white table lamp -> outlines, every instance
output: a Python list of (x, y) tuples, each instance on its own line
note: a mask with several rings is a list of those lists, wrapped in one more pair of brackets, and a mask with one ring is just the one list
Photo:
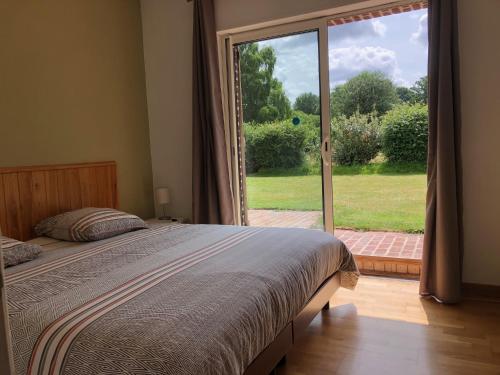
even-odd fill
[(170, 202), (170, 193), (168, 188), (166, 187), (160, 187), (156, 189), (156, 196), (157, 204), (159, 204), (162, 208), (162, 216), (159, 217), (160, 220), (170, 220), (171, 218), (170, 216), (166, 215), (166, 207)]

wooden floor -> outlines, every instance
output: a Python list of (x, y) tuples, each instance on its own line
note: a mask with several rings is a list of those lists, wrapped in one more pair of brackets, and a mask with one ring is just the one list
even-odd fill
[(418, 281), (362, 276), (355, 292), (340, 289), (331, 302), (333, 308), (318, 315), (311, 324), (307, 333), (288, 355), (285, 365), (278, 367), (278, 375), (335, 374), (382, 374), (386, 375), (395, 374), (411, 375), (416, 374), (500, 374), (500, 303), (479, 301), (466, 301), (456, 306), (448, 306), (418, 297)]

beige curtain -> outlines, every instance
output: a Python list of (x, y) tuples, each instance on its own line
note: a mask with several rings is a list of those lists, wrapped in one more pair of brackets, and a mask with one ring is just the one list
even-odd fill
[(193, 35), (193, 167), (192, 171), (193, 181), (193, 223), (226, 224), (235, 224), (234, 204), (232, 196), (230, 174), (227, 159), (226, 141), (224, 128), (222, 98), (219, 73), (215, 18), (213, 0), (194, 0)]
[(429, 130), (427, 206), (420, 289), (420, 293), (425, 296), (432, 296), (441, 302), (450, 303), (459, 302), (461, 295), (462, 236), (461, 162), (460, 153), (460, 110), (458, 52), (457, 0), (430, 0), (429, 5)]
[(0, 316), (0, 374), (5, 375), (13, 374), (13, 363), (9, 329), (7, 309), (6, 294), (4, 280), (4, 267), (3, 256), (0, 243)]

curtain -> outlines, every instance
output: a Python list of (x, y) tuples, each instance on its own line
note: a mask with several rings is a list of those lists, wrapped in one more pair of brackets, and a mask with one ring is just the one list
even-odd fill
[(13, 365), (10, 338), (10, 333), (8, 321), (6, 294), (4, 279), (4, 267), (2, 250), (0, 244), (0, 374), (13, 374)]
[(237, 151), (238, 161), (239, 193), (239, 200), (240, 224), (245, 226), (249, 225), (247, 210), (246, 175), (245, 151), (245, 141), (243, 125), (243, 119), (241, 95), (240, 66), (240, 58), (239, 49), (236, 45), (233, 49), (233, 53), (235, 92), (235, 100), (236, 134)]
[(234, 204), (232, 195), (223, 118), (222, 99), (219, 72), (217, 43), (213, 0), (194, 0), (193, 57), (193, 198), (193, 223), (230, 224), (235, 224)]
[(462, 219), (460, 137), (460, 98), (459, 93), (457, 0), (430, 0), (429, 5), (429, 58), (428, 62), (429, 76), (429, 132), (427, 176), (428, 183), (424, 243), (420, 288), (420, 295), (431, 296), (444, 303), (457, 303), (461, 298), (462, 240)]

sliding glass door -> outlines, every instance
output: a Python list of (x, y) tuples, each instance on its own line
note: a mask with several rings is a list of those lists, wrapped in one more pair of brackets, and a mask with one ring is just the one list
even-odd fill
[(242, 224), (253, 226), (297, 227), (333, 231), (333, 214), (329, 140), (329, 97), (327, 56), (323, 55), (321, 43), (327, 46), (326, 26), (324, 31), (319, 29), (265, 36), (249, 35), (241, 41), (232, 44), (235, 113), (234, 140), (237, 173), (238, 199)]
[(345, 241), (355, 254), (411, 259), (421, 259), (425, 216), (426, 167), (428, 126), (427, 93), (427, 2), (406, 1), (375, 8), (365, 9), (299, 22), (224, 36), (226, 71), (222, 73), (229, 86), (225, 88), (227, 98), (226, 119), (231, 129), (233, 184), (242, 225), (300, 227), (333, 231), (335, 211), (336, 236)]

